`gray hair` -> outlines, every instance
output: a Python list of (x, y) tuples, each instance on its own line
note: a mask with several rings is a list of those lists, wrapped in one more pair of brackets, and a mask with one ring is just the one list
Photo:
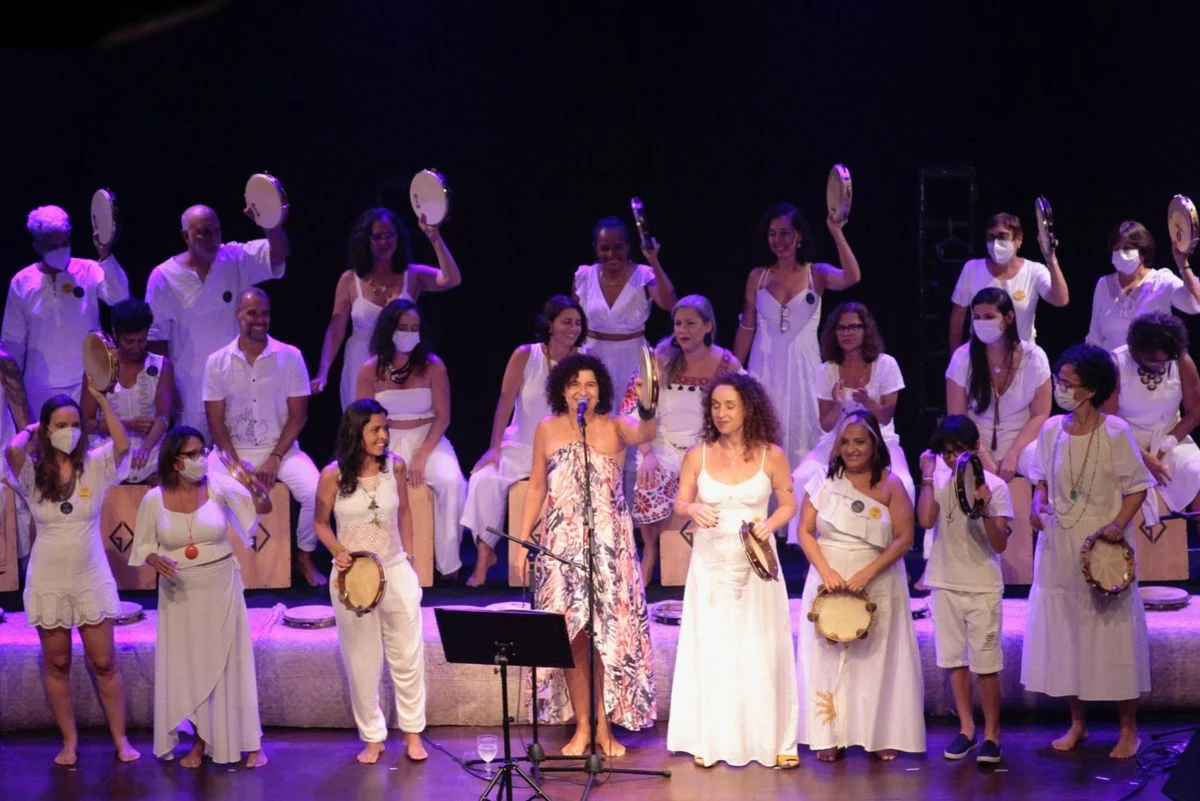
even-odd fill
[(69, 217), (65, 210), (55, 205), (49, 205), (36, 208), (29, 213), (26, 224), (27, 229), (31, 235), (37, 236), (49, 233), (57, 233), (61, 232), (70, 233), (71, 229)]

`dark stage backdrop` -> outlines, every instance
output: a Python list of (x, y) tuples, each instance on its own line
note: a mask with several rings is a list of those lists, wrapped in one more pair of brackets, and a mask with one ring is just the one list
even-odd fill
[[(1031, 225), (1033, 198), (1044, 192), (1054, 201), (1072, 300), (1066, 311), (1040, 306), (1040, 341), (1051, 357), (1085, 335), (1094, 280), (1109, 268), (1105, 234), (1123, 218), (1143, 219), (1165, 244), (1165, 206), (1173, 192), (1200, 195), (1194, 112), (1196, 79), (1189, 20), (1142, 5), (1118, 10), (1092, 5), (1067, 20), (1045, 19), (1045, 6), (861, 2), (753, 4), (418, 3), (382, 2), (231, 2), (200, 19), (113, 47), (12, 45), (0, 53), (4, 90), (4, 190), (0, 195), (0, 246), (6, 278), (33, 258), (22, 223), (30, 207), (63, 204), (76, 222), (75, 252), (87, 256), (87, 202), (96, 186), (110, 186), (119, 196), (124, 234), (116, 252), (140, 295), (151, 267), (180, 249), (178, 216), (187, 205), (203, 201), (219, 210), (227, 239), (253, 238), (257, 230), (240, 214), (242, 185), (250, 172), (269, 171), (284, 181), (293, 207), (288, 229), (295, 247), (285, 279), (265, 285), (274, 302), (273, 336), (300, 346), (314, 372), (351, 221), (384, 193), (411, 220), (402, 192), (416, 169), (436, 166), (452, 183), (455, 206), (444, 233), (465, 274), (462, 288), (426, 300), (427, 330), (450, 369), (454, 394), (451, 435), (466, 471), (484, 449), (499, 381), (510, 350), (531, 337), (534, 316), (548, 295), (569, 290), (574, 266), (590, 261), (590, 227), (600, 215), (627, 214), (630, 195), (641, 195), (679, 294), (703, 292), (718, 308), (721, 343), (731, 345), (747, 270), (769, 257), (757, 221), (770, 202), (793, 199), (815, 222), (825, 260), (836, 255), (822, 222), (824, 179), (833, 161), (851, 166), (856, 202), (847, 234), (862, 264), (863, 282), (849, 292), (826, 295), (825, 311), (846, 298), (869, 304), (912, 385), (923, 357), (914, 347), (917, 178), (921, 165), (973, 163), (979, 172), (980, 214), (1012, 209)], [(338, 414), (338, 361), (326, 392), (314, 400), (302, 443), (319, 462), (329, 457)], [(921, 449), (911, 396), (901, 395), (897, 424), (913, 458)], [(39, 42), (66, 28), (87, 37), (68, 7), (41, 21)], [(432, 262), (432, 251), (417, 232), (416, 260)], [(656, 311), (650, 332), (666, 333), (667, 316)], [(1022, 253), (1040, 259), (1031, 233)]]

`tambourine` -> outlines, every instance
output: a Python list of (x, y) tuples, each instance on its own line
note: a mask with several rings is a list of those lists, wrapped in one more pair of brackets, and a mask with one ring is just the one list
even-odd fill
[(852, 198), (852, 184), (850, 170), (842, 164), (834, 164), (827, 178), (826, 197), (829, 216), (837, 222), (844, 222), (848, 219), (851, 208)]
[(1188, 605), (1190, 597), (1186, 590), (1178, 587), (1160, 586), (1139, 586), (1139, 592), (1145, 609), (1153, 611), (1171, 611), (1181, 609)]
[(641, 381), (638, 390), (638, 413), (641, 418), (647, 420), (652, 419), (656, 413), (659, 395), (659, 370), (657, 358), (653, 350), (643, 342), (641, 347), (640, 360), (640, 371)]
[(83, 356), (84, 372), (97, 390), (103, 393), (110, 393), (117, 384), (119, 367), (117, 350), (112, 341), (103, 331), (94, 330), (85, 335), (83, 343)]
[(114, 625), (128, 625), (143, 620), (145, 616), (143, 608), (140, 604), (127, 601), (120, 601), (118, 605), (118, 614), (112, 618)]
[(252, 466), (246, 461), (237, 459), (231, 454), (223, 450), (218, 450), (218, 456), (221, 462), (230, 475), (247, 489), (258, 502), (269, 497), (269, 492), (266, 487), (256, 474)]
[(346, 608), (360, 617), (374, 610), (382, 599), (387, 584), (382, 563), (376, 554), (368, 551), (357, 551), (349, 553), (353, 561), (347, 568), (339, 570), (336, 580), (339, 600)]
[(759, 540), (753, 533), (753, 523), (744, 521), (739, 530), (739, 536), (748, 561), (755, 574), (765, 581), (779, 581), (779, 563), (769, 541), (765, 542)]
[(654, 621), (664, 625), (679, 626), (681, 623), (683, 611), (683, 602), (678, 600), (665, 600), (649, 605), (649, 611), (651, 616)]
[(1035, 214), (1038, 230), (1039, 244), (1044, 244), (1048, 252), (1053, 252), (1057, 247), (1057, 241), (1054, 235), (1053, 213), (1051, 205), (1046, 197), (1039, 195), (1035, 200)]
[(1129, 588), (1133, 580), (1135, 568), (1134, 550), (1124, 539), (1114, 542), (1102, 537), (1097, 533), (1087, 537), (1080, 550), (1081, 567), (1085, 580), (1096, 590), (1104, 594), (1117, 595)]
[(436, 170), (426, 169), (417, 173), (412, 180), (410, 186), (410, 201), (415, 214), (419, 221), (424, 214), (424, 222), (429, 225), (438, 226), (448, 218), (451, 198), (449, 187), (444, 177)]
[(93, 237), (99, 244), (106, 247), (110, 246), (115, 242), (118, 231), (118, 210), (116, 196), (109, 189), (101, 188), (94, 193), (91, 202), (91, 217)]
[(281, 226), (287, 217), (288, 202), (286, 193), (281, 183), (271, 175), (264, 173), (251, 175), (245, 187), (244, 196), (246, 206), (251, 212), (257, 224), (264, 229), (273, 229)]
[(962, 512), (972, 519), (977, 519), (982, 516), (985, 505), (983, 500), (976, 497), (977, 488), (984, 485), (984, 470), (981, 460), (975, 452), (965, 452), (959, 456), (956, 462), (954, 481), (954, 488), (958, 504)]
[(289, 627), (304, 629), (317, 629), (335, 626), (335, 617), (333, 607), (326, 605), (307, 605), (286, 609), (283, 614), (283, 624)]
[(630, 202), (633, 216), (638, 233), (642, 249), (645, 251), (651, 249), (653, 241), (643, 210), (643, 205), (639, 197), (633, 197)]
[(1189, 257), (1195, 251), (1200, 240), (1200, 218), (1191, 199), (1183, 195), (1174, 195), (1168, 206), (1168, 230), (1174, 250)]
[(813, 622), (818, 632), (831, 643), (848, 643), (867, 636), (877, 605), (870, 600), (866, 593), (847, 590), (829, 591), (821, 584), (814, 600), (813, 605), (807, 616), (808, 620)]

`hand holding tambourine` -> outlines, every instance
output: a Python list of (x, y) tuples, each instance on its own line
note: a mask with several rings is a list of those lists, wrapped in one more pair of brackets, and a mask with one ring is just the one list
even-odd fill
[(1043, 258), (1048, 261), (1057, 249), (1058, 241), (1054, 233), (1053, 211), (1048, 199), (1040, 195), (1035, 200), (1035, 214), (1037, 226), (1037, 239)]
[(764, 521), (760, 520), (756, 520), (751, 523), (751, 534), (760, 542), (767, 542), (772, 533), (765, 525)]
[(1120, 542), (1124, 540), (1124, 529), (1114, 522), (1107, 525), (1102, 528), (1096, 533), (1101, 537), (1111, 542)]
[(439, 226), (428, 223), (425, 214), (421, 214), (418, 224), (420, 229), (430, 242), (436, 245), (440, 240), (440, 231)]
[(343, 550), (334, 557), (333, 562), (334, 566), (339, 570), (345, 570), (350, 567), (353, 561), (353, 558), (348, 550)]
[(931, 479), (936, 469), (938, 456), (930, 450), (926, 449), (919, 457), (919, 466), (923, 479), (927, 477)]
[(232, 477), (244, 486), (258, 502), (269, 497), (269, 491), (257, 475), (252, 465), (233, 454), (223, 450), (218, 450), (218, 456), (221, 462)]
[(641, 246), (641, 250), (648, 262), (654, 263), (658, 258), (660, 246), (656, 238), (650, 235), (647, 239), (642, 241)]

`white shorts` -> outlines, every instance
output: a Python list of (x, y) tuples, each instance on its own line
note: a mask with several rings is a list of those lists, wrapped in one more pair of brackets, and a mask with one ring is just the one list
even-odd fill
[(967, 666), (972, 673), (983, 675), (998, 673), (1004, 667), (1001, 643), (1002, 613), (1001, 594), (994, 592), (964, 592), (935, 588), (931, 591), (930, 606), (933, 615), (937, 666), (946, 670)]

